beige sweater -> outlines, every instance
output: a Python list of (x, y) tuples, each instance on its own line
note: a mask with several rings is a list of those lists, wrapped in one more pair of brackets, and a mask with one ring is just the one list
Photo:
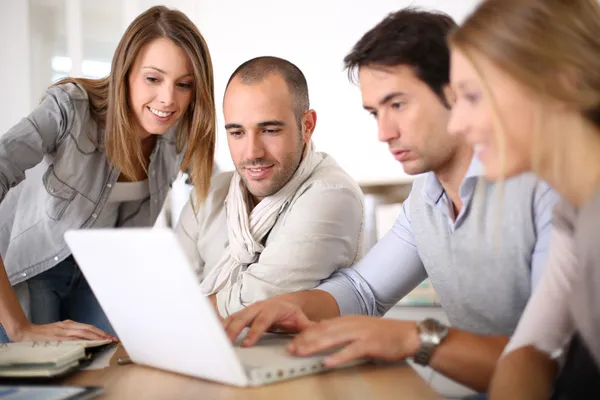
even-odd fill
[[(313, 288), (339, 268), (351, 266), (361, 256), (364, 213), (362, 192), (354, 180), (328, 155), (324, 159), (305, 182), (300, 186), (286, 210), (281, 214), (264, 243), (265, 247), (257, 262), (249, 265), (239, 276), (236, 283), (220, 291), (217, 295), (217, 305), (222, 316), (227, 316), (254, 302), (280, 294)], [(190, 199), (182, 211), (176, 231), (188, 256), (201, 278), (219, 263), (228, 244), (228, 237), (224, 202), (227, 196), (233, 172), (225, 172), (214, 177), (208, 197), (195, 215)]]

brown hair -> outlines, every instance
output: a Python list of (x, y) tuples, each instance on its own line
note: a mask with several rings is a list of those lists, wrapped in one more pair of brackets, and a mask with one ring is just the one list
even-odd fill
[(200, 201), (205, 198), (209, 189), (211, 173), (213, 168), (216, 130), (216, 116), (214, 96), (214, 84), (212, 63), (207, 44), (195, 24), (182, 12), (162, 6), (155, 6), (140, 14), (129, 26), (120, 41), (113, 57), (110, 76), (100, 79), (66, 78), (55, 84), (74, 83), (81, 85), (88, 93), (92, 118), (105, 129), (104, 146), (109, 161), (118, 168), (127, 178), (134, 179), (137, 168), (141, 165), (147, 173), (147, 161), (143, 156), (141, 142), (133, 133), (137, 127), (129, 102), (128, 74), (141, 48), (152, 41), (161, 38), (167, 38), (184, 50), (189, 58), (193, 68), (194, 82), (194, 94), (187, 110), (179, 122), (176, 142), (178, 152), (186, 151), (181, 167), (182, 172), (188, 170)]
[(445, 106), (449, 107), (448, 101), (445, 96), (444, 89), (449, 83), (449, 50), (447, 42), (447, 36), (451, 30), (455, 28), (456, 24), (452, 18), (444, 13), (431, 11), (423, 11), (417, 8), (409, 7), (389, 14), (373, 28), (363, 35), (344, 59), (344, 66), (347, 70), (349, 79), (354, 82), (358, 81), (356, 71), (364, 66), (394, 66), (405, 65), (411, 67), (418, 78), (424, 82), (439, 98)]
[[(569, 103), (600, 128), (600, 6), (596, 0), (486, 0), (469, 16), (461, 26), (450, 35), (450, 44), (459, 50), (473, 61), (472, 52), (481, 54), (534, 93)], [(561, 84), (560, 77), (566, 75), (573, 81), (574, 85)]]

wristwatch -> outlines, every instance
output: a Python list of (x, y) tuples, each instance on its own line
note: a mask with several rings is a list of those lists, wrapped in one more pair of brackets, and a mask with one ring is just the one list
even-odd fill
[(442, 323), (432, 318), (428, 318), (417, 323), (417, 330), (420, 341), (420, 348), (414, 356), (413, 361), (420, 365), (427, 366), (429, 363), (434, 351), (443, 341), (447, 336), (449, 331), (449, 327)]

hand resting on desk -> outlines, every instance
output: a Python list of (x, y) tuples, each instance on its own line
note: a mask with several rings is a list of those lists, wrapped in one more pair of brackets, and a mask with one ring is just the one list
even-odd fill
[(49, 324), (38, 325), (28, 322), (17, 329), (13, 331), (7, 331), (10, 340), (16, 342), (25, 341), (48, 340), (108, 340), (117, 341), (118, 339), (99, 329), (92, 325), (80, 323), (68, 320), (58, 322)]

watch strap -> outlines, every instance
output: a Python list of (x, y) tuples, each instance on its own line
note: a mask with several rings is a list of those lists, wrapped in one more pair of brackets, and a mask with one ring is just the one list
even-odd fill
[(419, 349), (413, 358), (413, 361), (418, 364), (426, 367), (429, 363), (434, 351), (437, 346), (432, 343), (422, 343)]

